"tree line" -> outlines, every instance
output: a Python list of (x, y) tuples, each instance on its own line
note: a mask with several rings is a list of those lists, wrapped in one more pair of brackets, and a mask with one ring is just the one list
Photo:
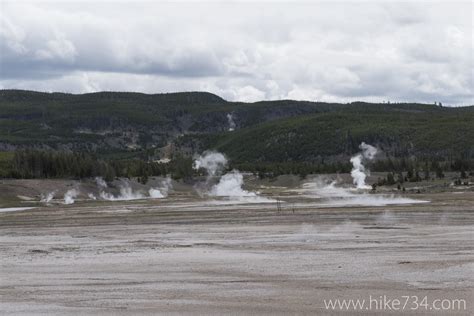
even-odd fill
[[(192, 168), (193, 158), (178, 154), (173, 157), (169, 163), (162, 163), (144, 158), (122, 159), (104, 159), (90, 153), (27, 149), (15, 150), (8, 163), (4, 161), (0, 164), (0, 177), (15, 178), (87, 178), (100, 176), (110, 181), (117, 177), (137, 177), (141, 182), (146, 182), (150, 176), (161, 176), (170, 175), (175, 179), (190, 179), (198, 173)], [(434, 158), (417, 159), (413, 158), (384, 158), (368, 164), (369, 170), (381, 172), (388, 172), (387, 178), (383, 179), (384, 183), (389, 184), (418, 181), (432, 177), (443, 178), (444, 172), (451, 171), (459, 172), (463, 175), (471, 174), (474, 169), (474, 163), (470, 160), (460, 158), (449, 161), (441, 161)], [(285, 174), (291, 174), (298, 175), (303, 178), (310, 174), (333, 173), (348, 173), (353, 168), (349, 161), (322, 161), (318, 162), (275, 162), (231, 163), (228, 169), (236, 169), (252, 173), (262, 178), (270, 178)]]
[(162, 176), (170, 174), (177, 179), (185, 179), (191, 176), (193, 171), (191, 158), (187, 158), (182, 156), (177, 156), (168, 164), (164, 164), (156, 162), (150, 162), (139, 159), (128, 159), (106, 160), (88, 153), (83, 153), (43, 150), (24, 149), (20, 150), (16, 150), (9, 164), (1, 164), (2, 171), (0, 174), (7, 178), (17, 178), (26, 179), (39, 178), (79, 178), (102, 177), (108, 181), (112, 180), (116, 177), (138, 177), (142, 182), (146, 182), (149, 176)]

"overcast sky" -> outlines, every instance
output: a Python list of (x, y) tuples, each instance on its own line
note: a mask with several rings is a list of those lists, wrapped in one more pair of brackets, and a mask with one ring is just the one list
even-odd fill
[(452, 105), (473, 104), (473, 2), (437, 2), (421, 1), (409, 3), (380, 1), (312, 2), (237, 2), (224, 4), (220, 2), (187, 2), (171, 3), (119, 1), (69, 1), (53, 2), (0, 0), (0, 88), (13, 88), (80, 93), (107, 90), (155, 93), (181, 91), (209, 91), (230, 100), (249, 101), (279, 99), (292, 99), (322, 101), (415, 101), (431, 103), (437, 101)]

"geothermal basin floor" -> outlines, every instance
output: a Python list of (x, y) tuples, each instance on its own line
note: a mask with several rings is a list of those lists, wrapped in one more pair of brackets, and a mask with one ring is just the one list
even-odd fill
[[(188, 198), (127, 202), (81, 203), (65, 206), (60, 205), (0, 213), (0, 311), (4, 314), (87, 315), (174, 314), (348, 314), (337, 310), (326, 310), (324, 299), (366, 299), (383, 296), (400, 299), (404, 296), (427, 296), (428, 302), (437, 299), (466, 299), (467, 310), (443, 311), (442, 314), (472, 315), (474, 306), (474, 253), (473, 248), (474, 192), (459, 193), (427, 194), (421, 197), (432, 202), (412, 205), (364, 206), (313, 208), (310, 200), (307, 207), (294, 208), (286, 202), (279, 211), (275, 203), (230, 205)], [(437, 313), (421, 308), (407, 312), (411, 315), (431, 315)], [(371, 309), (350, 314), (375, 315), (388, 311)]]

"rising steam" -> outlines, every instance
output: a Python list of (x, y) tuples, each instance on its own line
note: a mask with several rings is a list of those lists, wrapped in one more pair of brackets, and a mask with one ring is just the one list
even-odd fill
[[(207, 176), (206, 183), (204, 184), (204, 188), (195, 187), (196, 191), (202, 196), (228, 197), (233, 199), (244, 198), (255, 198), (259, 196), (256, 192), (248, 191), (243, 189), (243, 175), (237, 170), (233, 170), (220, 177), (216, 185), (211, 183), (216, 181), (215, 177), (220, 176), (222, 172), (226, 167), (228, 162), (226, 158), (222, 153), (207, 151), (195, 160), (193, 166), (194, 169), (202, 169), (206, 170)], [(256, 202), (266, 202), (270, 201), (263, 198), (253, 199)]]
[(150, 192), (149, 193), (150, 198), (159, 199), (167, 197), (158, 189), (154, 188), (150, 188), (148, 192)]
[(343, 187), (337, 180), (333, 180), (320, 176), (307, 183), (303, 184), (303, 188), (296, 191), (301, 194), (300, 196), (318, 199), (316, 207), (334, 207), (357, 206), (376, 206), (395, 205), (408, 204), (425, 203), (429, 201), (417, 200), (409, 198), (396, 196), (393, 194), (372, 194), (352, 188)]
[(150, 198), (164, 198), (168, 196), (170, 190), (173, 188), (171, 178), (168, 176), (165, 180), (161, 181), (160, 186), (157, 188), (150, 188), (149, 190), (149, 194)]
[(96, 176), (95, 181), (97, 185), (100, 189), (104, 189), (108, 187), (108, 186), (105, 180), (101, 177), (97, 177)]
[(367, 176), (363, 162), (365, 160), (370, 160), (374, 159), (374, 158), (377, 153), (377, 149), (374, 147), (364, 142), (362, 142), (359, 147), (361, 150), (361, 152), (351, 158), (350, 161), (353, 166), (352, 172), (351, 170), (351, 175), (353, 179), (353, 183), (356, 185), (357, 189), (370, 189), (371, 187), (365, 184), (365, 180)]
[(209, 193), (213, 196), (218, 196), (241, 197), (256, 197), (257, 195), (256, 193), (242, 189), (243, 183), (243, 176), (238, 170), (234, 170), (222, 176), (217, 184), (212, 187)]
[(172, 188), (171, 178), (168, 176), (165, 180), (161, 181), (160, 185), (157, 187), (153, 187), (148, 190), (148, 196), (144, 193), (140, 191), (135, 191), (133, 190), (129, 181), (123, 181), (119, 186), (119, 194), (117, 195), (105, 191), (108, 187), (106, 182), (102, 178), (98, 177), (95, 180), (99, 189), (99, 195), (101, 199), (109, 201), (125, 201), (142, 199), (153, 198), (157, 199), (164, 198), (168, 196), (169, 192)]
[(77, 197), (79, 193), (78, 190), (75, 189), (71, 189), (67, 191), (64, 196), (64, 204), (72, 204), (75, 202), (75, 198)]
[(193, 168), (196, 170), (202, 169), (206, 170), (208, 177), (213, 177), (221, 174), (224, 169), (227, 165), (227, 161), (226, 157), (222, 154), (218, 152), (206, 151), (201, 155), (194, 161)]
[(116, 196), (110, 193), (103, 191), (100, 192), (100, 197), (105, 200), (110, 201), (125, 201), (132, 200), (143, 199), (146, 197), (140, 192), (134, 192), (129, 182), (128, 181), (124, 181), (120, 187), (119, 192), (121, 193), (117, 196)]
[(228, 113), (227, 116), (227, 118), (229, 126), (228, 131), (234, 131), (236, 127), (236, 125), (234, 121), (233, 114), (234, 113)]
[(40, 202), (47, 203), (51, 202), (53, 199), (55, 195), (56, 191), (53, 191), (46, 194), (42, 194), (41, 196), (41, 198)]

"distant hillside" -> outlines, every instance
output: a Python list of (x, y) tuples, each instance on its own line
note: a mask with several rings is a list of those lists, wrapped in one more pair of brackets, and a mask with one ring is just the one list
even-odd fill
[(347, 160), (347, 157), (358, 151), (358, 146), (362, 141), (375, 145), (383, 151), (382, 155), (392, 157), (442, 157), (448, 159), (453, 157), (474, 158), (474, 108), (452, 109), (442, 109), (430, 105), (420, 106), (402, 105), (354, 104), (339, 110), (298, 116), (265, 123), (218, 137), (213, 141), (213, 146), (240, 161), (319, 161), (329, 158)]
[[(35, 148), (66, 149), (91, 152), (106, 156), (137, 156), (157, 159), (174, 152), (189, 154), (211, 148), (221, 150), (236, 162), (285, 162), (289, 161), (304, 162), (327, 160), (345, 160), (356, 151), (359, 143), (364, 141), (379, 147), (387, 157), (436, 157), (444, 159), (459, 157), (466, 159), (474, 159), (474, 107), (447, 108), (426, 104), (373, 104), (357, 102), (349, 104), (334, 104), (315, 102), (303, 102), (287, 100), (250, 103), (228, 102), (213, 94), (202, 92), (190, 92), (148, 95), (139, 93), (103, 92), (77, 95), (60, 93), (45, 93), (16, 90), (0, 90), (0, 151), (10, 151), (16, 148)], [(227, 117), (229, 113), (233, 115), (237, 130), (228, 132), (229, 125)]]

